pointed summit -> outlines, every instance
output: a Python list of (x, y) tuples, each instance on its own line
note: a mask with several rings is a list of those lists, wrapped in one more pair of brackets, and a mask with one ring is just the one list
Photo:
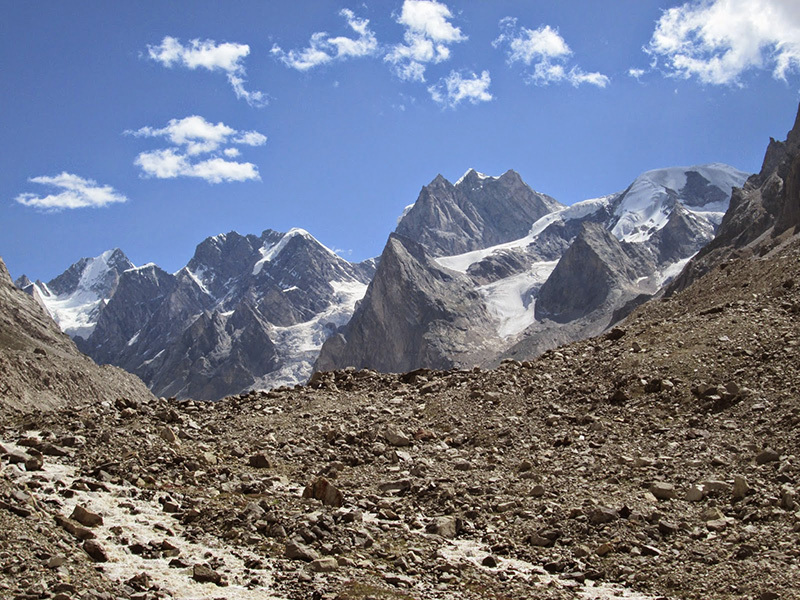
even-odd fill
[(423, 188), (416, 202), (401, 218), (395, 231), (399, 234), (418, 242), (433, 256), (450, 256), (507, 242), (524, 237), (534, 222), (562, 206), (552, 198), (534, 191), (522, 181), (516, 173), (510, 171), (498, 178), (488, 176), (470, 168), (455, 186), (439, 175), (427, 186)]

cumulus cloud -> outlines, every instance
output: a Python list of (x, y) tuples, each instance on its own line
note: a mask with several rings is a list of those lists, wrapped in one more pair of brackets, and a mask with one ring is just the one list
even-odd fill
[[(196, 114), (182, 119), (173, 119), (163, 128), (144, 127), (124, 133), (138, 137), (160, 137), (170, 141), (173, 147), (139, 153), (134, 162), (141, 169), (144, 176), (165, 179), (181, 177), (194, 177), (203, 179), (211, 183), (254, 180), (260, 179), (257, 167), (253, 163), (225, 160), (238, 157), (242, 152), (233, 145), (260, 146), (266, 143), (267, 137), (256, 131), (238, 131), (221, 122), (213, 124)], [(211, 155), (204, 158), (200, 155)]]
[(800, 4), (795, 0), (708, 0), (701, 2), (690, 2), (664, 11), (645, 51), (656, 59), (663, 59), (668, 75), (686, 78), (697, 77), (701, 82), (711, 84), (739, 84), (741, 76), (748, 71), (756, 69), (769, 69), (776, 79), (785, 80), (788, 72), (800, 70)]
[(479, 77), (474, 72), (466, 77), (455, 71), (451, 71), (450, 75), (442, 80), (437, 84), (428, 88), (430, 94), (434, 101), (451, 108), (466, 100), (474, 104), (491, 101), (494, 97), (488, 92), (491, 81), (489, 72), (484, 70)]
[(270, 52), (287, 66), (300, 71), (306, 71), (315, 67), (334, 61), (375, 55), (379, 49), (377, 38), (369, 28), (369, 20), (357, 18), (350, 9), (342, 9), (339, 14), (347, 20), (347, 25), (357, 34), (358, 38), (350, 38), (342, 36), (332, 37), (325, 32), (317, 32), (312, 35), (308, 47), (301, 50), (295, 50), (285, 51), (276, 44)]
[(451, 24), (452, 13), (446, 5), (434, 0), (405, 0), (397, 22), (405, 27), (404, 43), (393, 46), (384, 58), (393, 65), (398, 76), (404, 80), (425, 82), (425, 66), (429, 63), (440, 63), (450, 58), (450, 45), (467, 39), (460, 29)]
[(31, 177), (28, 181), (56, 188), (57, 192), (46, 196), (29, 193), (24, 193), (17, 196), (14, 200), (21, 204), (49, 211), (59, 211), (65, 209), (87, 208), (88, 207), (97, 208), (106, 206), (110, 204), (127, 202), (127, 197), (117, 192), (110, 186), (98, 184), (96, 181), (65, 172), (52, 177), (48, 176)]
[(250, 54), (250, 45), (224, 42), (219, 44), (212, 40), (191, 40), (188, 45), (184, 45), (177, 39), (167, 35), (159, 45), (148, 45), (148, 57), (167, 67), (180, 66), (193, 70), (201, 68), (214, 72), (221, 71), (225, 73), (229, 82), (238, 98), (243, 99), (253, 106), (264, 106), (267, 102), (267, 97), (263, 92), (246, 90), (244, 86), (246, 73), (243, 63), (244, 58)]
[(517, 26), (517, 19), (510, 17), (500, 20), (501, 35), (492, 42), (495, 48), (505, 47), (508, 64), (519, 62), (533, 69), (528, 74), (529, 82), (539, 85), (566, 82), (576, 87), (584, 84), (588, 84), (603, 88), (609, 84), (610, 80), (607, 76), (598, 72), (586, 72), (576, 65), (569, 66), (567, 63), (573, 52), (558, 31), (548, 25), (544, 25), (535, 30)]

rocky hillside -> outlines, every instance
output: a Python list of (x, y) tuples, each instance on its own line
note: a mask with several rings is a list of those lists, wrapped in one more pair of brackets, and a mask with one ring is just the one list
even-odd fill
[(731, 257), (758, 252), (766, 252), (784, 238), (795, 234), (800, 223), (800, 107), (794, 125), (783, 142), (771, 139), (760, 172), (750, 177), (742, 188), (734, 191), (730, 208), (725, 215), (718, 236), (699, 253), (667, 291), (668, 295), (684, 288), (700, 276)]
[[(793, 598), (799, 586), (800, 466), (795, 452), (800, 442), (799, 366), (800, 244), (795, 235), (761, 256), (735, 258), (713, 269), (669, 300), (647, 303), (609, 334), (550, 351), (533, 361), (508, 361), (495, 370), (421, 370), (396, 376), (353, 370), (317, 374), (307, 386), (231, 397), (217, 403), (153, 400), (127, 404), (96, 404), (84, 410), (4, 418), (0, 438), (4, 453), (0, 482), (1, 593), (8, 598), (76, 599), (317, 598), (360, 600), (370, 598), (757, 599)], [(40, 451), (42, 461), (20, 467)]]
[(62, 333), (45, 311), (30, 295), (24, 293), (14, 285), (4, 263), (0, 260), (0, 405), (25, 412), (81, 407), (87, 403), (127, 401), (139, 402), (151, 398), (151, 394), (137, 378), (115, 367), (99, 367), (89, 358), (81, 354), (67, 335)]
[[(800, 234), (791, 223), (787, 229), (770, 226), (745, 247), (728, 247), (726, 257), (665, 298), (645, 303), (604, 335), (551, 350), (530, 361), (507, 360), (496, 369), (421, 369), (401, 374), (351, 369), (315, 374), (307, 385), (232, 396), (216, 403), (146, 398), (22, 415), (0, 404), (0, 547), (3, 557), (0, 586), (3, 597), (47, 600), (276, 599), (602, 599), (775, 599), (795, 597), (800, 586), (800, 356)], [(24, 299), (4, 307), (5, 330), (16, 321), (32, 339), (59, 341), (56, 333), (42, 333), (35, 301), (12, 289), (6, 275), (0, 298)], [(754, 210), (767, 198), (775, 199), (774, 214), (792, 214), (800, 193), (784, 176), (789, 170), (762, 172), (784, 195), (748, 194)], [(597, 242), (604, 235), (588, 226), (583, 240)]]

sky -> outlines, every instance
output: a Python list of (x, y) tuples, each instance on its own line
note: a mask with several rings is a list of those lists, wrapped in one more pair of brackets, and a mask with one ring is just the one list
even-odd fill
[(186, 264), (203, 238), (229, 231), (259, 234), (265, 229), (303, 228), (348, 260), (357, 261), (379, 255), (400, 214), (439, 173), (454, 182), (470, 168), (495, 177), (512, 168), (534, 189), (567, 204), (624, 190), (640, 173), (655, 168), (722, 162), (751, 173), (759, 170), (769, 138), (785, 139), (800, 102), (800, 3), (795, 0), (615, 1), (445, 0), (335, 0), (71, 2), (0, 0), (0, 166), (0, 253), (12, 274), (48, 281), (76, 261), (119, 246), (136, 265), (152, 262), (173, 273)]

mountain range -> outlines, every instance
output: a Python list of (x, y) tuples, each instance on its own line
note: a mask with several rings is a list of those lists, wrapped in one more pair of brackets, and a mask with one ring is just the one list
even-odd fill
[(101, 364), (113, 364), (139, 376), (156, 395), (212, 400), (253, 388), (269, 388), (305, 382), (314, 371), (352, 366), (390, 372), (497, 364), (504, 357), (532, 357), (560, 344), (600, 333), (671, 281), (691, 258), (713, 238), (724, 216), (733, 190), (743, 185), (748, 175), (724, 164), (658, 169), (642, 174), (625, 191), (567, 206), (530, 188), (514, 170), (494, 178), (471, 169), (454, 184), (440, 175), (422, 189), (415, 203), (406, 208), (380, 257), (360, 263), (347, 262), (300, 228), (284, 233), (266, 230), (259, 236), (229, 232), (201, 241), (188, 265), (171, 274), (152, 264), (137, 267), (118, 249), (80, 260), (48, 283), (21, 277), (15, 283), (34, 296), (82, 351)]

